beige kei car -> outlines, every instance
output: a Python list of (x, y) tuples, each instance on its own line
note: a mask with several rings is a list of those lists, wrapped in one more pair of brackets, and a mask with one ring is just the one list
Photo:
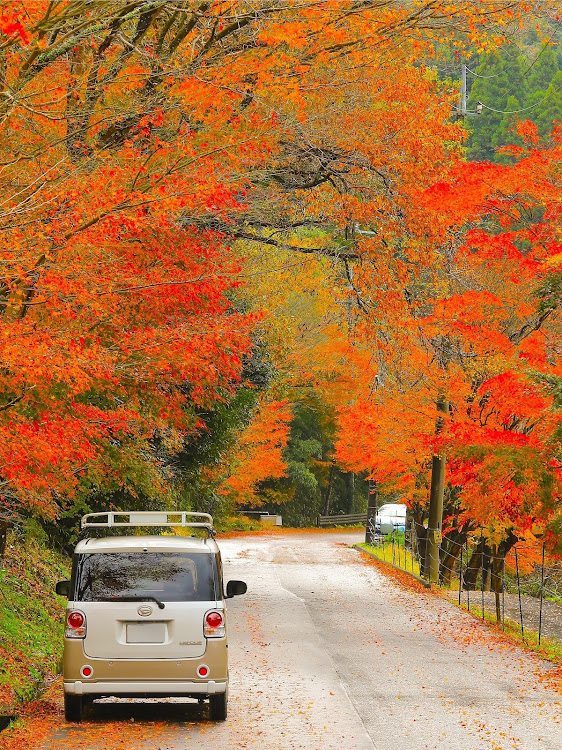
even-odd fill
[(64, 643), (63, 669), (65, 714), (67, 721), (80, 722), (85, 703), (101, 697), (189, 697), (209, 701), (211, 719), (224, 720), (227, 714), (228, 670), (225, 599), (247, 592), (243, 581), (230, 581), (224, 593), (220, 551), (215, 541), (211, 515), (198, 513), (107, 512), (87, 515), (82, 518), (82, 529), (128, 527), (179, 527), (203, 530), (206, 537), (171, 535), (117, 536), (84, 539), (77, 544), (74, 555), (71, 580), (57, 583), (57, 593), (68, 597)]

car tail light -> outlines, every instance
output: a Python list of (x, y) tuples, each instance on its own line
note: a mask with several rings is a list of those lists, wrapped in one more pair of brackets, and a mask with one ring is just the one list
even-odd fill
[(71, 610), (67, 613), (65, 635), (66, 638), (84, 638), (86, 634), (86, 620), (85, 616), (81, 611), (75, 610)]
[(86, 678), (92, 677), (93, 673), (93, 668), (89, 665), (84, 665), (81, 670), (81, 675)]
[(205, 615), (204, 630), (205, 637), (224, 637), (226, 633), (225, 628), (224, 618), (222, 613), (218, 611), (210, 611)]
[(197, 674), (200, 678), (204, 678), (209, 676), (210, 671), (208, 666), (203, 664), (199, 666), (197, 670)]

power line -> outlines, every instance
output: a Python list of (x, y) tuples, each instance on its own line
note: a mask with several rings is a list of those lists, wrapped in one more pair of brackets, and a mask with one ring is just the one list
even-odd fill
[[(509, 91), (508, 95), (512, 93), (514, 85), (522, 81), (544, 53), (552, 41), (559, 29), (562, 23), (562, 18), (557, 21), (551, 34), (547, 41), (543, 44), (538, 54), (523, 73), (516, 79), (515, 83)], [(493, 79), (509, 71), (514, 66), (511, 66), (505, 70), (493, 75), (487, 76), (482, 75), (470, 70), (467, 65), (467, 69), (474, 77), (485, 79)], [(490, 59), (483, 64), (490, 65)], [(518, 50), (521, 54), (521, 49)]]
[(540, 100), (532, 105), (522, 108), (514, 110), (499, 110), (489, 106), (483, 103), (480, 103), (484, 109), (486, 109), (496, 113), (507, 114), (512, 114), (519, 113), (531, 110), (538, 106), (562, 89), (562, 85), (560, 85)]
[[(562, 24), (562, 17), (556, 24), (548, 40), (544, 42), (539, 52), (523, 73), (515, 80), (506, 94), (507, 100), (514, 91), (516, 86), (524, 80), (528, 74), (544, 53), (549, 46)], [(561, 87), (557, 88), (541, 100), (530, 106), (514, 110), (499, 110), (482, 103), (482, 107), (490, 111), (503, 114), (513, 114), (528, 111), (533, 109), (559, 91)], [(496, 74), (488, 76), (484, 76), (477, 73), (465, 66), (465, 70), (475, 77), (482, 79), (492, 79), (498, 77), (507, 73), (509, 69), (501, 71)]]
[(484, 76), (477, 73), (473, 71), (467, 66), (466, 65), (466, 70), (474, 76), (474, 77), (482, 79), (492, 79), (498, 77), (506, 72), (505, 70), (493, 75), (488, 76)]

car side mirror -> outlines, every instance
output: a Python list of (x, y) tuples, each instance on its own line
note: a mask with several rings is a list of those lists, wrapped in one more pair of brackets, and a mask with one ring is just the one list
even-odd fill
[(70, 594), (70, 581), (66, 580), (67, 581), (60, 581), (56, 583), (56, 590), (55, 588), (57, 594), (64, 597), (69, 598)]
[(226, 598), (231, 598), (235, 596), (245, 594), (247, 591), (247, 585), (245, 582), (238, 580), (231, 580), (227, 583), (226, 590)]

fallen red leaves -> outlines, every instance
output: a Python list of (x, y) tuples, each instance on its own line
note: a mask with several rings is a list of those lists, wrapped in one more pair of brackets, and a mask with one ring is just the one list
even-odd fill
[(24, 747), (28, 750), (40, 747), (47, 736), (51, 734), (62, 719), (62, 708), (60, 702), (60, 697), (57, 701), (58, 684), (47, 691), (42, 699), (26, 704), (21, 708), (17, 725), (0, 734), (0, 750), (20, 750)]
[(353, 528), (328, 528), (318, 527), (296, 528), (269, 526), (262, 529), (247, 531), (231, 531), (219, 534), (217, 538), (221, 539), (238, 538), (246, 536), (261, 536), (278, 535), (307, 534), (348, 533), (354, 530)]
[[(541, 648), (522, 643), (510, 633), (502, 630), (500, 625), (489, 622), (483, 623), (480, 617), (475, 613), (465, 613), (471, 617), (460, 624), (455, 617), (454, 625), (439, 618), (439, 628), (438, 637), (446, 636), (451, 637), (460, 645), (464, 646), (478, 644), (484, 645), (490, 650), (503, 649), (514, 651), (521, 650), (529, 654), (541, 657)], [(402, 588), (415, 592), (418, 596), (423, 595), (430, 602), (431, 598), (437, 598), (452, 603), (446, 592), (438, 588), (429, 589), (409, 574), (405, 572), (394, 568), (360, 550), (363, 564), (371, 565)], [(562, 693), (562, 664), (552, 667), (546, 674), (543, 670), (544, 664), (541, 658), (541, 663), (537, 665), (537, 680), (545, 683), (554, 690)]]

